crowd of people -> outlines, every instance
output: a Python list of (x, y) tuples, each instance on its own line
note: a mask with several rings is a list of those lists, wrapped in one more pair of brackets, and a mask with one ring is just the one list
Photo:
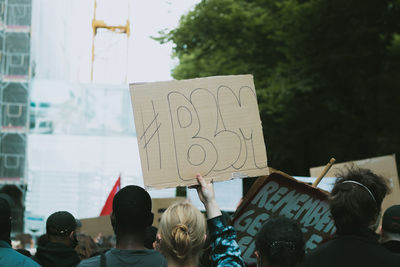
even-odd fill
[[(163, 213), (158, 230), (153, 225), (152, 202), (149, 194), (143, 188), (132, 185), (127, 186), (118, 191), (113, 200), (113, 210), (110, 218), (116, 239), (114, 247), (105, 251), (99, 249), (94, 239), (77, 231), (78, 224), (73, 215), (66, 211), (58, 211), (49, 216), (46, 223), (46, 234), (39, 240), (37, 251), (33, 257), (26, 256), (11, 247), (11, 203), (7, 196), (0, 196), (0, 266), (77, 266), (81, 267), (108, 266), (150, 266), (164, 267), (185, 266), (189, 267), (204, 266), (245, 266), (236, 237), (235, 229), (228, 224), (229, 216), (224, 215), (217, 204), (212, 182), (206, 181), (201, 175), (197, 175), (198, 185), (194, 186), (206, 211), (205, 217), (197, 208), (187, 201), (179, 202), (172, 205)], [(305, 243), (302, 231), (296, 221), (283, 217), (272, 217), (259, 227), (255, 242), (256, 266), (265, 267), (364, 266), (400, 266), (400, 205), (392, 206), (381, 216), (381, 205), (389, 190), (385, 179), (366, 169), (351, 168), (338, 177), (329, 198), (330, 209), (337, 230), (332, 238), (308, 253), (305, 252)], [(375, 234), (382, 219), (381, 235)]]

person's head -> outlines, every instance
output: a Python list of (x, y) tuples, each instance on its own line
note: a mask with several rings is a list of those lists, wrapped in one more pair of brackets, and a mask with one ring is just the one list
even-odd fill
[(10, 201), (7, 197), (2, 194), (0, 194), (0, 240), (6, 241), (7, 242), (11, 244), (10, 238), (11, 228), (11, 205)]
[(395, 205), (390, 207), (385, 211), (382, 219), (382, 223), (381, 236), (383, 240), (381, 241), (385, 242), (391, 240), (400, 240), (400, 205)]
[(379, 220), (379, 216), (382, 202), (389, 190), (386, 181), (383, 177), (377, 175), (367, 169), (364, 169), (352, 167), (347, 169), (344, 173), (339, 174), (331, 193), (329, 201), (331, 213), (334, 220), (338, 232), (350, 232), (362, 228), (369, 227), (373, 230), (372, 228), (377, 227)]
[(170, 206), (162, 215), (158, 232), (158, 249), (164, 254), (168, 261), (172, 260), (181, 266), (185, 266), (191, 264), (196, 264), (201, 253), (205, 241), (206, 231), (206, 222), (204, 216), (198, 209), (188, 202), (185, 201), (176, 203)]
[(89, 258), (96, 254), (98, 251), (98, 247), (94, 241), (91, 237), (85, 234), (79, 233), (81, 234), (77, 234), (77, 238), (78, 242), (77, 246), (75, 247), (75, 251), (76, 251), (81, 260)]
[(49, 242), (56, 243), (60, 243), (64, 244), (68, 246), (75, 247), (77, 243), (76, 235), (75, 231), (77, 226), (76, 220), (72, 214), (66, 211), (59, 211), (54, 213), (49, 216), (46, 222), (46, 232)]
[(129, 185), (118, 191), (113, 200), (113, 211), (111, 217), (112, 225), (117, 238), (128, 235), (141, 236), (144, 240), (144, 234), (147, 227), (152, 225), (153, 221), (152, 205), (151, 198), (147, 191), (140, 187), (139, 186)]
[(256, 248), (257, 266), (267, 267), (290, 267), (301, 266), (301, 264), (305, 255), (305, 245), (302, 232), (296, 222), (290, 219), (283, 217), (274, 217), (269, 219), (263, 224), (256, 237), (255, 244)]

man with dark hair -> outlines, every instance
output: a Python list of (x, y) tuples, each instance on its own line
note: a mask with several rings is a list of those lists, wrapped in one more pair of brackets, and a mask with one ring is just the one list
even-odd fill
[(362, 266), (366, 267), (371, 266), (400, 266), (400, 258), (390, 252), (378, 243), (378, 236), (375, 231), (379, 223), (382, 202), (389, 190), (384, 178), (373, 173), (368, 169), (349, 168), (346, 173), (340, 175), (336, 181), (329, 200), (331, 212), (337, 230), (335, 236), (329, 241), (310, 252), (306, 257), (304, 267), (319, 266), (339, 266), (343, 267), (350, 266)]
[(265, 222), (257, 234), (255, 242), (256, 248), (255, 254), (257, 258), (257, 266), (262, 267), (294, 267), (301, 266), (305, 253), (305, 245), (302, 232), (296, 222), (290, 219), (283, 217), (274, 217)]
[(10, 199), (5, 196), (0, 196), (0, 266), (8, 266), (12, 267), (14, 266), (39, 267), (39, 265), (29, 258), (23, 255), (12, 249), (11, 244), (10, 236), (11, 230), (11, 208)]
[(116, 237), (116, 247), (101, 255), (82, 261), (79, 265), (80, 267), (99, 266), (141, 266), (145, 267), (158, 266), (167, 266), (165, 258), (157, 251), (148, 249), (144, 246), (146, 235), (146, 228), (151, 226), (153, 222), (153, 215), (151, 211), (152, 205), (150, 196), (142, 187), (130, 185), (123, 188), (116, 194), (113, 200), (113, 211), (111, 215), (111, 221)]
[(73, 215), (66, 211), (58, 211), (49, 216), (46, 222), (46, 233), (48, 240), (48, 242), (42, 246), (38, 246), (34, 260), (44, 267), (53, 267), (51, 266), (64, 267), (77, 266), (80, 260), (74, 248), (77, 244), (76, 233), (76, 220)]
[(381, 239), (380, 241), (383, 246), (392, 252), (399, 254), (400, 252), (400, 205), (394, 205), (387, 209), (383, 215), (381, 233)]

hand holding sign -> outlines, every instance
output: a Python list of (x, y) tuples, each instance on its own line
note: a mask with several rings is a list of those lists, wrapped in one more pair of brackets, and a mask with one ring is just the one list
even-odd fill
[(199, 184), (191, 187), (196, 189), (198, 194), (199, 198), (204, 205), (207, 213), (207, 218), (210, 219), (221, 215), (222, 214), (219, 208), (215, 198), (215, 195), (213, 183), (205, 181), (203, 177), (199, 174), (198, 175), (197, 173), (196, 178)]

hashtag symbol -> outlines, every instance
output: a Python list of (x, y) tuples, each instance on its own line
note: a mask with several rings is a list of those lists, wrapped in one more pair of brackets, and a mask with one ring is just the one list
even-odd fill
[[(147, 168), (149, 171), (149, 164), (148, 153), (149, 155), (148, 149), (148, 145), (157, 133), (159, 150), (159, 155), (160, 169), (161, 167), (161, 152), (160, 141), (159, 130), (161, 126), (161, 123), (158, 123), (157, 119), (159, 115), (158, 111), (156, 114), (153, 101), (152, 102), (153, 112), (153, 116), (154, 116), (152, 120), (145, 128), (143, 118), (143, 113), (141, 110), (141, 117), (142, 121), (143, 133), (140, 137), (141, 138), (139, 139), (144, 141), (143, 150), (144, 148), (146, 152), (147, 164)], [(151, 126), (155, 125), (155, 129)], [(150, 135), (149, 139), (147, 136)], [(150, 130), (153, 129), (155, 130)]]

